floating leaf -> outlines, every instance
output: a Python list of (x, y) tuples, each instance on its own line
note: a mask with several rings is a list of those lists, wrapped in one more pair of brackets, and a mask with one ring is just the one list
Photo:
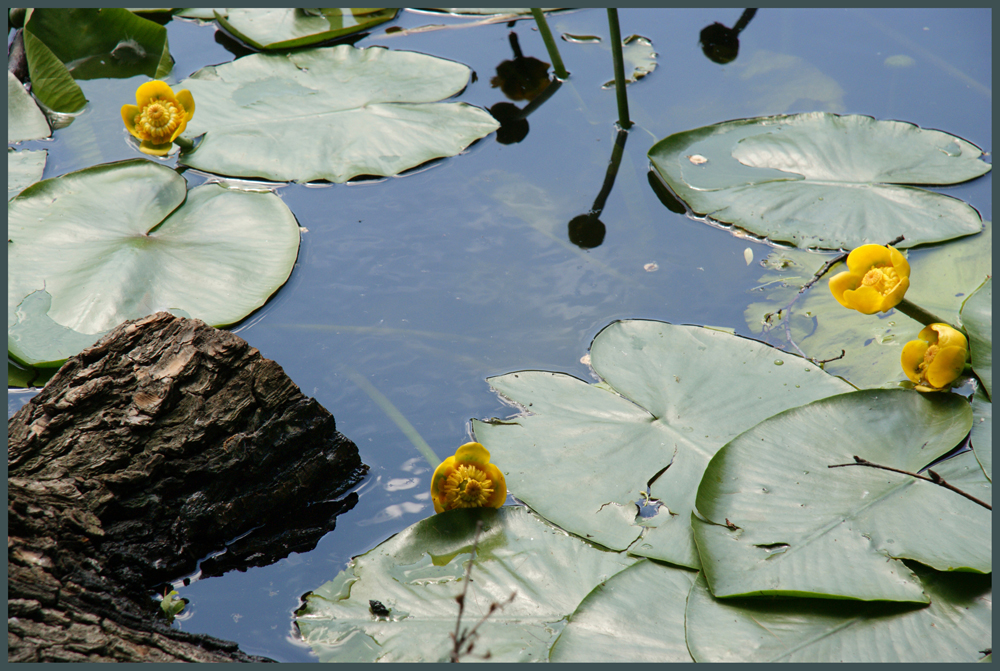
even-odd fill
[(46, 44), (29, 32), (24, 32), (25, 49), (32, 81), (32, 87), (35, 94), (42, 103), (51, 110), (62, 113), (74, 113), (82, 109), (88, 102), (80, 87), (74, 80), (71, 73)]
[(988, 277), (982, 285), (967, 299), (962, 307), (961, 316), (962, 323), (968, 331), (973, 370), (982, 382), (988, 396), (992, 397), (992, 286), (991, 277)]
[[(492, 661), (542, 661), (570, 615), (591, 590), (636, 561), (624, 554), (601, 550), (543, 522), (523, 507), (459, 509), (432, 516), (414, 525), (353, 560), (345, 571), (307, 596), (295, 619), (302, 635), (322, 661), (446, 661), (453, 645), (448, 633), (454, 632), (458, 609), (456, 599), (462, 592), (477, 520), (483, 523), (461, 623), (468, 629), (486, 615), (492, 602), (502, 603), (514, 592), (514, 601), (494, 613), (479, 627), (474, 654), (490, 653)], [(389, 615), (373, 613), (373, 600), (379, 603)]]
[[(632, 553), (693, 567), (699, 566), (689, 521), (698, 482), (711, 456), (725, 443), (764, 419), (789, 408), (853, 389), (849, 385), (820, 371), (818, 366), (750, 340), (700, 327), (678, 326), (656, 321), (632, 320), (615, 322), (600, 332), (591, 346), (591, 365), (604, 382), (594, 385), (564, 374), (528, 370), (488, 379), (494, 389), (529, 413), (505, 421), (473, 422), (476, 439), (490, 451), (493, 462), (505, 473), (508, 490), (545, 518), (574, 533), (615, 550), (629, 547)], [(638, 516), (637, 502), (647, 490), (656, 514), (648, 518)]]
[[(209, 184), (187, 191), (185, 180), (171, 169), (142, 159), (97, 166), (36, 183), (8, 203), (8, 318), (9, 354), (23, 365), (55, 365), (80, 349), (78, 334), (89, 335), (91, 343), (119, 323), (161, 310), (181, 311), (215, 326), (234, 324), (261, 306), (288, 278), (297, 254), (299, 235), (296, 220), (280, 198), (270, 193), (251, 193)], [(49, 322), (49, 340), (32, 335), (45, 322)], [(38, 303), (51, 300), (51, 307)]]
[(991, 580), (989, 576), (935, 572), (914, 566), (931, 601), (928, 607), (897, 603), (861, 603), (848, 601), (790, 598), (754, 598), (714, 599), (703, 575), (695, 582), (687, 602), (686, 628), (688, 646), (695, 660), (701, 662), (967, 662), (979, 660), (992, 639)]
[(991, 481), (992, 477), (992, 406), (981, 390), (977, 390), (972, 400), (973, 416), (973, 424), (971, 434), (971, 443), (976, 457), (986, 477)]
[(368, 8), (346, 9), (330, 8), (324, 9), (264, 8), (229, 8), (225, 14), (215, 11), (215, 18), (224, 29), (240, 40), (258, 50), (277, 49), (289, 49), (307, 46), (369, 29), (393, 19), (399, 9)]
[(345, 45), (286, 54), (254, 54), (223, 65), (202, 69), (178, 86), (191, 90), (199, 110), (188, 126), (185, 137), (207, 134), (197, 150), (181, 157), (183, 163), (209, 172), (242, 177), (260, 177), (277, 181), (327, 180), (340, 183), (360, 175), (391, 176), (436, 158), (456, 155), (471, 143), (498, 129), (498, 123), (485, 111), (467, 104), (434, 102), (459, 93), (467, 84), (471, 70), (462, 64), (412, 52), (392, 51), (377, 47), (362, 49)]
[(915, 473), (955, 447), (967, 435), (972, 423), (972, 411), (966, 399), (950, 394), (923, 395), (908, 389), (859, 391), (828, 398), (770, 417), (721, 448), (705, 470), (697, 495), (697, 511), (707, 521), (693, 521), (695, 536), (708, 582), (717, 597), (776, 594), (859, 599), (927, 602), (919, 583), (898, 558), (914, 559), (940, 570), (991, 571), (991, 513), (954, 492), (909, 476), (861, 466), (828, 469), (829, 465), (853, 463), (853, 456)]
[(51, 132), (44, 115), (30, 95), (12, 72), (8, 71), (8, 142), (18, 142), (49, 137)]
[(659, 564), (649, 560), (642, 560), (599, 585), (581, 602), (553, 647), (550, 656), (552, 662), (639, 662), (652, 663), (693, 661), (685, 640), (684, 620), (686, 601), (697, 573)]
[[(652, 42), (647, 38), (637, 35), (632, 35), (622, 40), (622, 53), (627, 73), (625, 80), (626, 84), (634, 83), (651, 73), (657, 67), (656, 54), (653, 48)], [(609, 89), (616, 85), (613, 79), (603, 84), (602, 88)]]
[[(758, 235), (802, 247), (851, 249), (866, 243), (882, 244), (904, 234), (903, 248), (977, 233), (983, 227), (979, 214), (965, 202), (904, 184), (952, 184), (974, 179), (992, 168), (979, 158), (984, 154), (975, 145), (949, 134), (897, 121), (881, 121), (858, 115), (815, 113), (736, 120), (675, 134), (657, 143), (649, 152), (651, 162), (673, 191), (696, 213), (737, 226)], [(691, 161), (696, 154), (705, 161)]]
[[(767, 268), (751, 295), (760, 297), (745, 310), (746, 322), (755, 336), (775, 345), (790, 348), (789, 337), (807, 356), (820, 360), (836, 359), (824, 364), (825, 371), (844, 378), (858, 387), (897, 386), (906, 379), (900, 367), (901, 348), (910, 340), (915, 340), (923, 325), (897, 311), (871, 316), (843, 308), (833, 297), (827, 286), (830, 278), (845, 268), (842, 264), (835, 265), (810, 289), (799, 296), (798, 291), (823, 264), (827, 257), (802, 250), (783, 249), (772, 252), (762, 264)], [(906, 297), (946, 321), (955, 323), (963, 301), (992, 269), (992, 225), (987, 221), (983, 232), (941, 245), (908, 252), (912, 283)], [(791, 317), (786, 308), (791, 305)]]
[(8, 200), (30, 185), (39, 180), (43, 174), (47, 156), (47, 152), (43, 150), (39, 151), (27, 150), (18, 151), (8, 148)]

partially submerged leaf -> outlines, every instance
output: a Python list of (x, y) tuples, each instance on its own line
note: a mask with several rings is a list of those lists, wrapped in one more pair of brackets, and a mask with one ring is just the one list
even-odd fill
[(8, 70), (8, 142), (18, 142), (49, 137), (51, 132), (44, 115), (34, 100), (14, 74)]
[(982, 285), (967, 299), (962, 307), (961, 320), (968, 332), (973, 370), (982, 382), (988, 396), (992, 398), (992, 280), (989, 276)]
[[(710, 458), (723, 444), (764, 419), (789, 408), (852, 389), (851, 385), (823, 373), (816, 365), (753, 341), (710, 329), (639, 320), (613, 322), (597, 335), (591, 347), (591, 365), (604, 382), (594, 385), (565, 374), (526, 370), (488, 379), (494, 389), (528, 413), (505, 422), (472, 421), (476, 439), (490, 450), (493, 462), (504, 472), (509, 491), (545, 518), (578, 535), (612, 548), (692, 567), (700, 566), (689, 521), (697, 485)], [(637, 502), (647, 490), (657, 506), (657, 515), (639, 524)]]
[[(485, 508), (459, 509), (432, 516), (414, 525), (353, 560), (345, 571), (307, 596), (305, 605), (295, 616), (301, 635), (322, 661), (446, 661), (453, 645), (448, 634), (454, 631), (467, 563), (470, 559), (477, 519), (484, 522), (465, 602), (463, 627), (470, 628), (488, 613), (491, 602), (504, 603), (514, 591), (514, 601), (492, 614), (479, 629), (474, 652), (479, 655), (489, 652), (493, 661), (544, 661), (566, 620), (591, 590), (635, 562), (635, 558), (597, 548), (545, 523), (523, 507), (506, 507), (498, 510)], [(372, 600), (389, 612), (387, 616), (373, 611)]]
[(992, 480), (992, 405), (981, 390), (977, 390), (972, 400), (973, 416), (973, 423), (970, 440), (976, 457), (986, 477)]
[(967, 434), (972, 424), (972, 411), (966, 399), (950, 394), (925, 395), (907, 389), (859, 391), (827, 398), (775, 415), (732, 440), (713, 457), (698, 488), (697, 511), (705, 521), (693, 521), (698, 548), (712, 593), (719, 597), (765, 594), (822, 596), (838, 598), (927, 602), (919, 582), (901, 562), (887, 557), (913, 559), (940, 570), (991, 571), (991, 512), (942, 487), (904, 475), (862, 466), (828, 467), (853, 462), (854, 454), (873, 463), (916, 472), (954, 448)]
[[(767, 238), (804, 247), (852, 249), (866, 243), (882, 244), (904, 234), (903, 248), (977, 233), (983, 227), (979, 213), (962, 201), (908, 185), (913, 184), (943, 185), (968, 181), (991, 170), (978, 147), (955, 136), (897, 121), (881, 121), (858, 115), (841, 116), (820, 112), (729, 121), (673, 135), (657, 143), (649, 152), (651, 162), (673, 191), (695, 212)], [(688, 159), (694, 154), (707, 159), (696, 163)]]
[(686, 626), (688, 646), (695, 661), (702, 662), (967, 662), (980, 660), (982, 650), (991, 647), (992, 636), (991, 581), (989, 576), (935, 572), (925, 568), (916, 567), (922, 589), (931, 597), (929, 606), (893, 603), (861, 603), (848, 601), (790, 598), (749, 598), (719, 599), (713, 597), (703, 575), (696, 581), (687, 600)]
[[(270, 193), (252, 193), (210, 184), (187, 191), (185, 180), (173, 170), (144, 159), (101, 165), (42, 181), (28, 188), (8, 203), (8, 318), (9, 354), (22, 364), (55, 365), (79, 349), (75, 334), (89, 335), (91, 343), (119, 323), (161, 310), (181, 311), (217, 327), (237, 322), (258, 308), (287, 280), (297, 255), (299, 236), (297, 221), (278, 196)], [(12, 340), (18, 334), (33, 333), (46, 319), (52, 323), (51, 338), (22, 337)], [(27, 311), (25, 298), (41, 290), (52, 301), (49, 309), (39, 309), (35, 298)]]
[[(652, 42), (647, 38), (637, 35), (631, 35), (622, 41), (623, 57), (625, 68), (625, 81), (626, 85), (640, 80), (655, 70), (657, 63), (656, 59), (657, 55), (653, 48)], [(616, 86), (613, 79), (604, 84), (602, 88), (608, 89)]]
[(43, 174), (47, 156), (47, 151), (24, 150), (18, 151), (8, 148), (8, 200), (30, 185), (38, 181)]
[(191, 91), (199, 108), (183, 136), (191, 138), (206, 134), (201, 146), (179, 159), (186, 165), (218, 174), (284, 181), (328, 180), (342, 183), (360, 175), (391, 176), (436, 158), (456, 155), (473, 142), (493, 132), (500, 125), (484, 110), (462, 103), (435, 102), (462, 92), (471, 74), (465, 65), (413, 52), (392, 51), (378, 47), (359, 49), (345, 45), (283, 54), (254, 54), (219, 66), (204, 68), (178, 86)]
[(392, 19), (397, 15), (399, 9), (367, 8), (343, 9), (336, 8), (314, 9), (280, 8), (229, 8), (225, 14), (215, 11), (215, 18), (223, 28), (238, 39), (258, 50), (277, 49), (288, 49), (307, 46), (367, 30)]

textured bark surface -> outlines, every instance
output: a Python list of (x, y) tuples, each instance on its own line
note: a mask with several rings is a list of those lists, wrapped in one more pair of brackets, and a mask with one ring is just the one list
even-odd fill
[(8, 422), (8, 661), (263, 661), (241, 653), (234, 644), (170, 628), (151, 594), (164, 583), (194, 571), (199, 559), (226, 548), (209, 566), (202, 565), (203, 576), (268, 564), (294, 552), (308, 551), (334, 524), (336, 516), (356, 504), (356, 494), (345, 495), (367, 472), (353, 443), (336, 431), (334, 417), (314, 400), (304, 396), (279, 367), (234, 334), (209, 327), (202, 322), (160, 313), (122, 325), (64, 365), (41, 392)]

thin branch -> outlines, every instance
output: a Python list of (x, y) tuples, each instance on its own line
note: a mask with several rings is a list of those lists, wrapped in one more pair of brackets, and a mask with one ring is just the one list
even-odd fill
[(950, 484), (942, 478), (939, 474), (932, 470), (928, 470), (930, 477), (923, 476), (915, 473), (896, 468), (873, 463), (854, 455), (853, 458), (856, 463), (829, 465), (828, 468), (852, 466), (864, 466), (898, 473), (906, 475), (938, 485), (950, 490), (958, 494), (991, 511), (992, 509), (991, 505)]

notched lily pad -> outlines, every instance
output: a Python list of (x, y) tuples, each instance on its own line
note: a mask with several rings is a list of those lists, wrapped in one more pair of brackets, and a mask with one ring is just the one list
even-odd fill
[[(657, 143), (649, 152), (651, 162), (673, 191), (696, 213), (770, 239), (808, 248), (851, 249), (866, 243), (883, 244), (904, 234), (903, 248), (979, 233), (983, 224), (978, 212), (962, 201), (909, 185), (942, 185), (964, 182), (991, 170), (978, 147), (956, 136), (898, 121), (883, 121), (860, 115), (842, 116), (818, 112), (730, 121), (673, 135)], [(707, 159), (696, 163), (687, 159), (694, 154)]]
[(338, 8), (306, 9), (292, 8), (231, 8), (223, 11), (215, 11), (214, 16), (220, 25), (232, 35), (255, 49), (262, 50), (299, 48), (338, 38), (369, 29), (393, 19), (399, 9), (371, 8), (342, 9)]
[(192, 139), (204, 133), (204, 140), (196, 150), (180, 156), (183, 164), (218, 174), (283, 181), (325, 180), (341, 183), (361, 175), (391, 176), (437, 158), (453, 156), (500, 126), (486, 111), (463, 103), (436, 102), (461, 92), (469, 81), (470, 69), (462, 64), (412, 52), (392, 51), (379, 47), (360, 49), (345, 45), (283, 54), (254, 54), (223, 65), (204, 68), (178, 86), (192, 92), (199, 108), (183, 136)]

